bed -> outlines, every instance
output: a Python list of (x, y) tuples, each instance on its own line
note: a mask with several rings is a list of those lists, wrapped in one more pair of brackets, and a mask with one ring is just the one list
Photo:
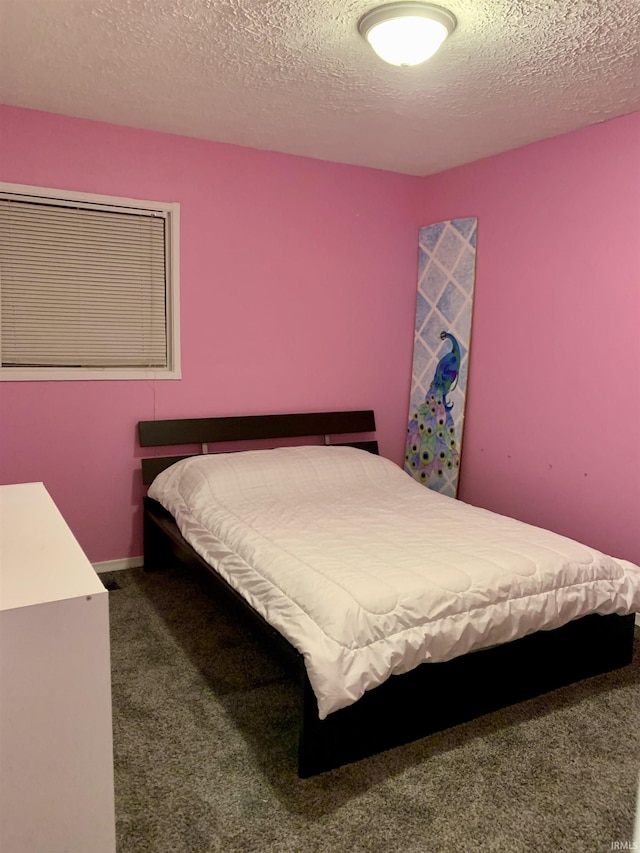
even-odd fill
[[(640, 569), (558, 536), (430, 492), (376, 452), (374, 412), (359, 411), (139, 422), (140, 446), (202, 445), (203, 455), (156, 457), (142, 460), (143, 481), (150, 486), (144, 509), (144, 568), (157, 570), (175, 558), (205, 571), (215, 590), (296, 674), (300, 682), (299, 776), (306, 777), (410, 741), (570, 683), (626, 665), (631, 661), (635, 610), (640, 609)], [(325, 443), (210, 454), (208, 445), (239, 441), (295, 439), (318, 435)]]

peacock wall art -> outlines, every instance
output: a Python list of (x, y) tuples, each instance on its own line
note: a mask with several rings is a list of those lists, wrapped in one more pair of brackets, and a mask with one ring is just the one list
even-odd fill
[(418, 290), (410, 407), (404, 469), (417, 480), (430, 488), (453, 497), (457, 494), (467, 381), (467, 374), (475, 277), (477, 218), (469, 218), (434, 224), (420, 229)]
[(454, 336), (448, 332), (443, 331), (439, 337), (452, 341), (453, 349), (439, 360), (434, 376), (424, 401), (413, 414), (409, 422), (407, 448), (405, 459), (408, 471), (423, 483), (429, 483), (444, 479), (445, 471), (454, 472), (459, 466), (460, 457), (452, 413), (454, 403), (447, 400), (447, 393), (455, 388), (459, 373), (460, 363), (460, 348)]

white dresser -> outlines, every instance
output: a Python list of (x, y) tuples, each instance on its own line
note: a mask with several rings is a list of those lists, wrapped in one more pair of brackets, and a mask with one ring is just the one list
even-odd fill
[(42, 483), (0, 486), (0, 853), (115, 853), (115, 837), (108, 594)]

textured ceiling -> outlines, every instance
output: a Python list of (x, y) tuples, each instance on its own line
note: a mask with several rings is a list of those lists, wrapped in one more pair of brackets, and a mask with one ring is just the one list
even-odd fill
[(7, 104), (418, 175), (424, 175), (640, 109), (640, 1), (631, 0), (442, 0), (458, 19), (457, 29), (434, 59), (416, 68), (394, 68), (381, 62), (357, 32), (357, 20), (378, 1), (360, 0), (0, 0), (0, 101)]

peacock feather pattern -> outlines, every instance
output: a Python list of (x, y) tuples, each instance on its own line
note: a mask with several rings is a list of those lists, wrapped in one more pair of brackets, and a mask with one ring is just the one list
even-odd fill
[(451, 411), (454, 404), (447, 399), (447, 395), (457, 384), (460, 368), (461, 354), (458, 342), (452, 334), (446, 331), (442, 331), (439, 339), (451, 341), (452, 350), (441, 357), (437, 364), (432, 381), (425, 397), (425, 401), (413, 412), (409, 422), (407, 444), (405, 459), (405, 469), (420, 482), (429, 485), (438, 480), (442, 480), (447, 472), (452, 472), (459, 468), (460, 455), (455, 433), (455, 427)]

